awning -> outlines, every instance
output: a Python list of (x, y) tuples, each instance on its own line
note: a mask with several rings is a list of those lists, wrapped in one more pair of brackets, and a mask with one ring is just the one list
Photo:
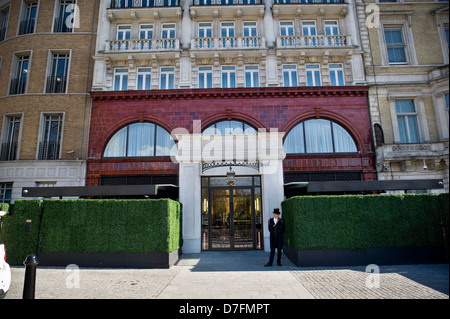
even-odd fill
[(24, 187), (22, 190), (22, 197), (89, 197), (112, 196), (151, 196), (158, 195), (161, 191), (177, 189), (178, 185), (166, 184), (159, 184), (157, 185), (116, 185), (94, 186), (57, 187)]
[(292, 190), (292, 189), (307, 188), (307, 193), (315, 193), (346, 192), (371, 191), (382, 191), (405, 190), (415, 190), (438, 189), (444, 189), (443, 179), (434, 179), (432, 180), (392, 180), (386, 181), (382, 180), (374, 181), (337, 181), (315, 182), (293, 182), (284, 184), (285, 189)]

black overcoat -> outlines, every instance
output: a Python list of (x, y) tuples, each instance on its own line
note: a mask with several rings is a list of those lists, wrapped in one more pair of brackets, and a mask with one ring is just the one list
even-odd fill
[(268, 223), (268, 227), (270, 234), (270, 248), (272, 249), (276, 248), (281, 249), (283, 248), (283, 233), (284, 233), (286, 229), (285, 224), (283, 219), (281, 218), (278, 219), (277, 224), (274, 223), (274, 219), (270, 218)]

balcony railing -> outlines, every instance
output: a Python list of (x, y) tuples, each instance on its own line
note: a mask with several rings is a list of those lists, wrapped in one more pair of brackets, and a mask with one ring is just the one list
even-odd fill
[(191, 39), (191, 50), (209, 50), (232, 49), (259, 49), (266, 48), (265, 43), (265, 39), (262, 37), (220, 37), (216, 38), (199, 38)]
[(162, 7), (171, 7), (180, 6), (180, 0), (111, 0), (111, 9), (130, 8), (141, 8)]
[(11, 142), (13, 143), (2, 143), (0, 155), (0, 161), (11, 161), (16, 160), (17, 147), (17, 143), (15, 142)]
[(113, 40), (107, 41), (107, 52), (118, 52), (116, 53), (125, 52), (134, 52), (157, 51), (162, 51), (179, 50), (180, 48), (179, 39), (169, 38), (171, 39), (156, 39), (122, 40)]
[(263, 2), (260, 0), (194, 0), (194, 5), (198, 6), (213, 5), (245, 5), (260, 4)]
[(60, 147), (59, 143), (55, 142), (52, 142), (44, 141), (39, 143), (39, 150), (38, 159), (41, 160), (58, 160), (59, 158), (59, 151)]
[(9, 93), (10, 95), (25, 94), (26, 92), (26, 90), (27, 78), (20, 78), (18, 79), (13, 79), (11, 80)]
[(347, 47), (351, 46), (351, 40), (350, 36), (346, 35), (313, 35), (309, 36), (281, 36), (277, 37), (277, 48), (313, 48), (336, 47)]
[(274, 0), (274, 3), (277, 4), (341, 4), (345, 3), (345, 0)]
[(67, 77), (55, 76), (48, 76), (47, 79), (46, 89), (46, 93), (65, 93), (66, 91)]

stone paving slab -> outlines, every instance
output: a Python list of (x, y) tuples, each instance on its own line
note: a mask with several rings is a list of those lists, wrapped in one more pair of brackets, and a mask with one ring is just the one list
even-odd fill
[[(373, 273), (367, 273), (365, 267), (357, 267), (301, 268), (294, 265), (283, 255), (283, 267), (274, 266), (268, 267), (262, 266), (267, 262), (268, 254), (262, 251), (246, 251), (244, 252), (203, 252), (199, 254), (184, 254), (176, 265), (169, 269), (112, 269), (82, 268), (78, 270), (62, 268), (37, 267), (36, 299), (117, 299), (121, 298), (134, 299), (240, 299), (354, 299), (364, 298), (373, 299), (449, 299), (449, 265), (414, 265), (380, 266), (376, 281)], [(21, 299), (23, 290), (24, 267), (12, 267), (12, 284), (6, 299)]]

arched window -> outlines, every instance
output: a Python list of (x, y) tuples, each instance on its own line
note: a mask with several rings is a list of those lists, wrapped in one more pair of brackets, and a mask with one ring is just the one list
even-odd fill
[(241, 121), (231, 120), (220, 121), (215, 123), (204, 130), (202, 134), (209, 135), (217, 135), (238, 134), (257, 134), (257, 130), (251, 126)]
[(162, 127), (153, 123), (136, 123), (124, 127), (117, 132), (109, 141), (105, 149), (104, 157), (144, 157), (165, 156), (169, 156), (173, 146), (175, 143), (170, 134)]
[(287, 154), (298, 154), (331, 153), (353, 153), (357, 152), (357, 148), (353, 139), (347, 131), (343, 127), (336, 123), (329, 120), (319, 119), (310, 119), (302, 122), (295, 126), (287, 135), (284, 142), (284, 149)]

